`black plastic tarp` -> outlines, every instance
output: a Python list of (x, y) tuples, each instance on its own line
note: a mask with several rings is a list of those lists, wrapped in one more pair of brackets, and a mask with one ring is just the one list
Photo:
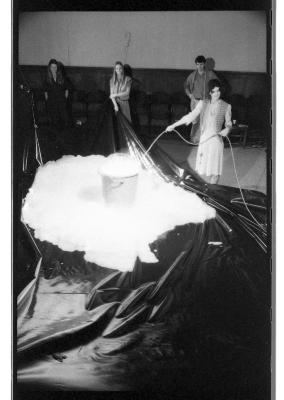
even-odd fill
[[(147, 169), (152, 169), (164, 179), (195, 193), (217, 210), (217, 217), (202, 224), (189, 224), (177, 227), (150, 244), (159, 261), (156, 265), (137, 261), (132, 272), (123, 272), (109, 269), (84, 261), (81, 252), (68, 253), (49, 243), (36, 240), (29, 226), (21, 224), (22, 233), (35, 249), (37, 263), (34, 278), (18, 297), (18, 346), (16, 366), (18, 373), (16, 392), (20, 394), (28, 390), (38, 391), (38, 399), (42, 391), (150, 391), (166, 395), (200, 398), (268, 399), (270, 391), (270, 273), (267, 251), (266, 218), (266, 197), (259, 192), (243, 191), (251, 212), (260, 223), (254, 221), (242, 203), (238, 189), (206, 184), (191, 168), (185, 169), (178, 165), (156, 145), (149, 154), (145, 154), (145, 148), (124, 116), (119, 113), (114, 116), (111, 104), (107, 101), (98, 113), (97, 122), (91, 126), (76, 127), (68, 133), (73, 140), (80, 134), (85, 141), (75, 147), (75, 155), (79, 147), (82, 155), (97, 154), (107, 155), (121, 149), (128, 149)], [(25, 152), (26, 174), (34, 175), (35, 142), (33, 133)], [(43, 162), (50, 160), (45, 128), (35, 131)]]

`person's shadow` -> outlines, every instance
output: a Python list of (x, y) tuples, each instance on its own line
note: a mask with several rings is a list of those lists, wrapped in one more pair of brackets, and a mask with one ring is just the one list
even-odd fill
[[(229, 97), (231, 93), (231, 86), (227, 80), (222, 73), (218, 72), (216, 72), (216, 74), (220, 81), (222, 85), (223, 93), (223, 98), (225, 98), (225, 99)], [(215, 71), (216, 64), (214, 59), (212, 57), (208, 57), (206, 60), (206, 69), (209, 71)]]
[(133, 72), (131, 66), (128, 64), (124, 64), (124, 69), (125, 75), (130, 77), (132, 80), (129, 102), (132, 124), (137, 134), (139, 134), (140, 130), (140, 123), (139, 114), (137, 108), (137, 97), (139, 96), (139, 92), (144, 89), (143, 88), (142, 82), (140, 82), (137, 78), (133, 77)]
[(206, 59), (206, 69), (210, 71), (215, 69), (215, 60), (212, 58), (210, 57)]

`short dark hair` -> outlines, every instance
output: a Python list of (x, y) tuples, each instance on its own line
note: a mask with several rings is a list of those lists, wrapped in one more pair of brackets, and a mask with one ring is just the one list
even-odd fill
[(210, 79), (208, 83), (208, 89), (210, 94), (212, 90), (216, 87), (217, 87), (221, 90), (219, 91), (222, 92), (221, 85), (220, 81), (217, 79)]
[(50, 59), (48, 65), (48, 67), (52, 64), (58, 65), (58, 63), (56, 59)]
[(198, 55), (200, 56), (197, 56), (195, 60), (195, 64), (198, 63), (206, 63), (206, 60), (204, 56), (202, 55)]

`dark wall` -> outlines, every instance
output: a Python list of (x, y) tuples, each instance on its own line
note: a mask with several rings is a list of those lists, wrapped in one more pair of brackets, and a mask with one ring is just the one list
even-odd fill
[[(224, 71), (215, 71), (217, 75), (224, 84), (225, 92), (223, 96), (232, 106), (232, 117), (239, 123), (248, 124), (250, 131), (262, 131), (261, 136), (270, 137), (270, 87), (268, 74), (261, 73)], [(90, 119), (94, 107), (86, 105), (94, 92), (103, 91), (106, 98), (109, 94), (109, 82), (112, 72), (112, 67), (65, 67), (65, 72), (72, 85), (74, 93), (70, 100), (71, 114), (74, 121), (79, 117)], [(151, 94), (155, 92), (163, 92), (170, 95), (184, 93), (184, 82), (191, 70), (159, 69), (132, 69), (134, 81), (132, 93), (141, 91), (147, 94), (147, 101), (151, 103)], [(37, 121), (41, 124), (45, 124), (46, 116), (42, 87), (46, 76), (46, 66), (32, 66), (24, 65), (19, 67), (19, 81), (36, 90)], [(137, 108), (136, 113), (141, 125), (149, 125), (149, 109), (138, 107), (137, 99), (132, 98), (133, 109)], [(172, 113), (170, 117), (163, 115), (163, 123), (180, 118), (184, 113), (188, 112), (189, 100), (184, 95), (186, 107), (176, 114)], [(159, 108), (166, 108), (163, 104)]]
[[(141, 89), (148, 93), (159, 91), (163, 91), (170, 94), (175, 92), (182, 91), (184, 82), (191, 70), (157, 69), (140, 69), (133, 69), (133, 76), (141, 83)], [(227, 95), (236, 94), (240, 94), (247, 98), (252, 95), (260, 95), (265, 97), (268, 93), (267, 80), (267, 73), (220, 71), (215, 71), (219, 78), (226, 83)], [(93, 91), (98, 89), (109, 92), (109, 81), (112, 74), (112, 68), (108, 67), (65, 67), (66, 73), (77, 90)], [(19, 67), (23, 73), (25, 78), (32, 88), (41, 88), (46, 75), (46, 66), (32, 66), (24, 65)]]

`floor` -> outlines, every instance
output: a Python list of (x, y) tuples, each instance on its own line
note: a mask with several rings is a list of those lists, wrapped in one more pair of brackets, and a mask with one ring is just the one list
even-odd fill
[[(241, 188), (255, 190), (262, 192), (266, 194), (266, 149), (263, 147), (258, 147), (250, 145), (243, 148), (241, 145), (235, 144), (233, 147), (233, 152), (235, 160), (237, 174)], [(183, 142), (179, 138), (175, 139), (162, 138), (158, 140), (158, 145), (172, 157), (175, 161), (180, 163), (187, 162), (194, 169), (197, 150), (197, 147), (188, 145)], [(225, 147), (224, 152), (224, 156), (223, 173), (219, 181), (219, 184), (236, 187), (238, 186), (233, 164), (231, 151), (230, 147)]]

